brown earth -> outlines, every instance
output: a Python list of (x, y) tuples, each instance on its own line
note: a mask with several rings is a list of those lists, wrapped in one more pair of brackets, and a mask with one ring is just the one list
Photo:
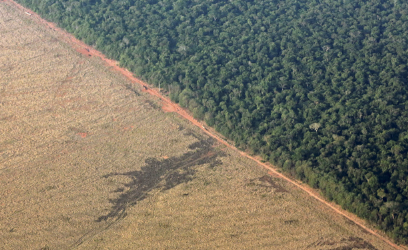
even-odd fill
[[(281, 174), (272, 167), (236, 149), (205, 128), (185, 111), (145, 83), (133, 77), (131, 73), (53, 25), (46, 22), (33, 13), (10, 1), (0, 2), (0, 194), (0, 235), (1, 249), (183, 249), (187, 248), (208, 249), (391, 249), (392, 243), (366, 226), (364, 222), (321, 199), (315, 191)], [(274, 175), (269, 176), (259, 166), (266, 168)], [(327, 211), (327, 205), (334, 209)]]

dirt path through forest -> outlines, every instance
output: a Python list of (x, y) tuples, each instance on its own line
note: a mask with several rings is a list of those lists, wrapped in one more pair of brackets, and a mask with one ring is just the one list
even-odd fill
[(355, 215), (344, 210), (339, 206), (333, 203), (327, 201), (315, 190), (297, 180), (294, 180), (278, 172), (277, 168), (270, 164), (261, 162), (260, 160), (239, 150), (214, 133), (214, 132), (206, 129), (202, 123), (192, 117), (187, 111), (176, 104), (146, 83), (134, 77), (132, 73), (125, 69), (118, 66), (118, 62), (106, 58), (105, 55), (82, 42), (77, 39), (72, 35), (58, 27), (54, 23), (48, 22), (32, 11), (11, 0), (2, 0), (2, 2), (13, 5), (29, 16), (34, 21), (43, 25), (57, 32), (61, 39), (74, 47), (80, 53), (88, 57), (98, 57), (104, 61), (109, 67), (127, 77), (131, 82), (139, 84), (141, 87), (143, 92), (147, 92), (156, 97), (161, 99), (164, 111), (169, 112), (175, 112), (192, 123), (200, 128), (205, 133), (214, 138), (221, 143), (230, 148), (237, 151), (242, 155), (256, 162), (264, 168), (270, 170), (269, 174), (271, 175), (285, 180), (306, 192), (309, 195), (324, 204), (335, 212), (350, 220), (368, 232), (377, 237), (396, 249), (405, 250), (408, 248), (404, 246), (399, 246), (389, 240), (379, 232), (377, 232), (365, 225), (366, 223)]

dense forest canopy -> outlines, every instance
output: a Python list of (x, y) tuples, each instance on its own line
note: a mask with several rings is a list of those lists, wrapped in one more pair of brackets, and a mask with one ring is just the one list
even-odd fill
[(320, 188), (325, 195), (345, 208), (376, 224), (395, 239), (407, 243), (408, 235), (408, 124), (407, 71), (408, 5), (406, 1), (398, 0), (180, 0), (94, 0), (90, 1), (58, 0), (17, 0), (23, 4), (51, 20), (128, 68), (141, 78), (152, 84), (159, 84), (167, 90), (173, 100), (190, 109), (198, 117), (236, 143), (237, 147), (256, 153), (313, 186)]

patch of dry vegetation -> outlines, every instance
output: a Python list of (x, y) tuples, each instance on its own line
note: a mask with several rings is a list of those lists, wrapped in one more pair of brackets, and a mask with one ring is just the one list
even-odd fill
[(223, 147), (175, 114), (161, 112), (159, 104), (119, 75), (110, 71), (97, 59), (82, 56), (68, 45), (59, 41), (57, 33), (38, 25), (27, 16), (0, 1), (0, 240), (2, 249), (228, 249), (388, 249), (387, 245), (323, 207), (313, 199), (279, 179), (270, 177), (254, 162), (241, 156), (233, 150)]

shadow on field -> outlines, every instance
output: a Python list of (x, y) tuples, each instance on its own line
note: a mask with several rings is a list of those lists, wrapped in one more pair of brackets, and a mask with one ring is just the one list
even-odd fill
[(194, 137), (199, 140), (189, 146), (190, 151), (178, 157), (173, 157), (166, 159), (160, 159), (150, 158), (145, 161), (146, 165), (141, 168), (141, 170), (122, 173), (113, 173), (103, 176), (105, 178), (118, 175), (130, 177), (131, 181), (125, 184), (124, 188), (120, 188), (114, 191), (122, 194), (118, 198), (109, 200), (112, 205), (110, 212), (104, 216), (100, 216), (97, 220), (98, 222), (105, 221), (109, 219), (118, 220), (125, 217), (127, 208), (136, 205), (137, 202), (147, 198), (149, 192), (155, 189), (159, 189), (162, 191), (168, 190), (180, 184), (189, 182), (193, 179), (196, 172), (194, 167), (204, 164), (209, 164), (210, 169), (222, 163), (217, 157), (224, 156), (224, 153), (216, 151), (213, 146), (216, 141), (212, 138), (204, 139), (188, 131), (185, 135)]
[(318, 247), (328, 246), (341, 245), (345, 244), (345, 246), (340, 246), (333, 248), (330, 249), (333, 250), (347, 250), (360, 249), (377, 250), (377, 248), (376, 248), (368, 242), (362, 239), (362, 238), (350, 236), (349, 238), (344, 238), (339, 241), (327, 240), (319, 240), (306, 247), (306, 249), (312, 248), (314, 249)]

